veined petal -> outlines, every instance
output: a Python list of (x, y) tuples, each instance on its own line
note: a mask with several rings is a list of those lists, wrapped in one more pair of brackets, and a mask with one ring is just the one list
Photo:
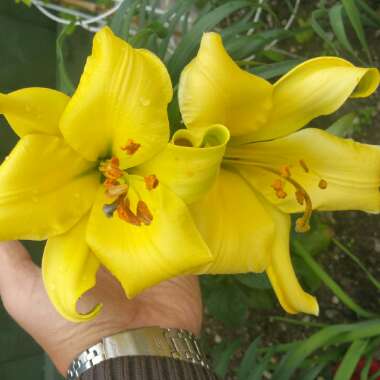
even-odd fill
[(49, 239), (46, 245), (42, 262), (42, 271), (45, 288), (52, 303), (62, 316), (73, 322), (85, 322), (95, 317), (101, 309), (101, 305), (97, 306), (87, 314), (80, 314), (77, 310), (77, 303), (80, 297), (87, 291), (94, 287), (96, 282), (96, 274), (100, 265), (99, 261), (96, 257), (90, 250), (86, 242), (86, 230), (89, 216), (85, 216), (82, 220), (66, 233)]
[(36, 134), (40, 133), (50, 135), (61, 135), (59, 128), (59, 120), (69, 100), (69, 97), (58, 91), (46, 88), (25, 88), (6, 94), (0, 94), (0, 114), (3, 114), (16, 134), (21, 137), (28, 134)]
[[(118, 156), (123, 168), (132, 167), (150, 158), (163, 148), (169, 139), (169, 125), (167, 115), (167, 106), (172, 96), (172, 89), (169, 75), (163, 63), (153, 54), (146, 50), (133, 48), (121, 39), (113, 35), (109, 28), (105, 27), (95, 35), (92, 54), (88, 59), (77, 90), (68, 105), (61, 120), (60, 128), (65, 138), (71, 146), (89, 160), (94, 161), (106, 156)], [(129, 154), (120, 148), (127, 146), (130, 142), (141, 145), (134, 154)]]
[(187, 127), (203, 127), (213, 124), (221, 124), (227, 126), (233, 136), (240, 136), (257, 130), (267, 122), (272, 103), (272, 85), (263, 79), (240, 69), (224, 49), (221, 36), (215, 33), (204, 33), (199, 51), (196, 57), (184, 70), (181, 75), (178, 96), (182, 117)]
[(301, 128), (318, 116), (330, 114), (336, 111), (350, 97), (366, 97), (372, 94), (378, 86), (380, 81), (379, 71), (374, 68), (366, 68), (356, 67), (346, 60), (335, 57), (320, 57), (304, 62), (296, 67), (274, 84), (273, 99), (273, 107), (270, 117), (266, 126), (251, 134), (246, 140), (253, 141), (267, 140), (287, 135)]
[(105, 267), (109, 269), (121, 283), (128, 297), (132, 298), (143, 290), (164, 280), (186, 273), (191, 273), (192, 269), (208, 263), (212, 257), (195, 226), (185, 203), (170, 190), (161, 183), (153, 190), (147, 190), (142, 177), (130, 175), (129, 180), (129, 196), (131, 211), (136, 214), (136, 206), (139, 199), (144, 201), (153, 218), (150, 225), (135, 226), (119, 218), (116, 214), (111, 218), (107, 218), (103, 212), (103, 205), (111, 201), (105, 197), (103, 189), (99, 190), (98, 196), (91, 214), (87, 232), (87, 240), (91, 248)]
[(0, 240), (14, 240), (18, 239), (43, 240), (55, 235), (62, 234), (79, 221), (92, 205), (99, 183), (99, 175), (93, 170), (93, 163), (84, 160), (61, 139), (57, 137), (44, 135), (27, 135), (21, 139), (13, 150), (0, 167)]
[(291, 262), (289, 246), (289, 235), (291, 222), (289, 216), (281, 212), (260, 197), (266, 210), (271, 216), (275, 224), (275, 237), (271, 263), (267, 269), (267, 273), (274, 290), (282, 306), (288, 313), (293, 314), (301, 312), (316, 315), (320, 312), (316, 298), (305, 292), (300, 285), (298, 281)]
[(229, 137), (228, 129), (220, 125), (215, 125), (204, 128), (199, 128), (192, 130), (180, 129), (174, 135), (172, 140), (162, 152), (157, 155), (151, 160), (136, 168), (135, 172), (142, 175), (154, 174), (183, 200), (189, 204), (197, 200), (205, 194), (211, 187), (216, 179)]
[[(318, 129), (308, 128), (283, 138), (268, 142), (250, 144), (237, 148), (232, 148), (227, 154), (240, 157), (240, 162), (246, 161), (249, 157), (254, 161), (256, 166), (240, 164), (236, 166), (242, 175), (273, 204), (285, 212), (301, 212), (305, 207), (298, 203), (294, 194), (296, 189), (288, 182), (284, 180), (284, 190), (287, 195), (284, 199), (277, 198), (272, 186), (275, 180), (281, 178), (277, 175), (257, 166), (278, 170), (286, 164), (291, 172), (291, 178), (301, 185), (310, 197), (314, 209), (325, 210), (360, 210), (370, 212), (380, 212), (380, 147), (363, 144), (347, 139), (340, 138)], [(326, 188), (321, 188), (320, 184), (321, 180), (326, 182)]]
[(270, 215), (266, 211), (256, 196), (254, 192), (239, 175), (226, 169), (222, 169), (211, 191), (199, 202), (191, 206), (194, 219), (214, 258), (213, 262), (199, 269), (198, 273), (227, 274), (233, 273), (260, 272), (264, 271), (270, 263), (274, 234), (274, 225)]

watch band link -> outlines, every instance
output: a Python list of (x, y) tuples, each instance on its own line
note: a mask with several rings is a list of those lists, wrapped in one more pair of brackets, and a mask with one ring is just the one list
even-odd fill
[(99, 343), (86, 350), (77, 357), (72, 363), (67, 373), (67, 380), (76, 380), (87, 370), (108, 359), (126, 356), (153, 356), (168, 357), (185, 361), (200, 365), (208, 369), (209, 367), (194, 335), (187, 331), (179, 329), (165, 329), (156, 327), (147, 328), (132, 330), (105, 338)]

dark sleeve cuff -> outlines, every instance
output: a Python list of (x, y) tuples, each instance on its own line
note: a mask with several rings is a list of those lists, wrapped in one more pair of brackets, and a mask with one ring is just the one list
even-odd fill
[(129, 357), (124, 357), (107, 360), (95, 366), (87, 371), (81, 376), (80, 380), (217, 380), (216, 376), (210, 371), (200, 365), (170, 358), (139, 356), (131, 356)]

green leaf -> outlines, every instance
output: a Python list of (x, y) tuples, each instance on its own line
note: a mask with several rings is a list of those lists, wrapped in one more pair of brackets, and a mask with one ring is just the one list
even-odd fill
[(239, 274), (234, 276), (234, 279), (248, 287), (254, 289), (271, 289), (271, 285), (266, 274), (267, 273), (249, 273), (245, 274)]
[(213, 365), (215, 373), (220, 377), (224, 378), (227, 372), (231, 359), (238, 348), (240, 347), (241, 343), (240, 339), (237, 339), (226, 345), (221, 344), (215, 347), (212, 353), (213, 361), (214, 365)]
[(345, 380), (351, 378), (360, 359), (368, 343), (368, 340), (357, 340), (352, 343), (346, 353), (335, 375), (333, 380)]
[(368, 46), (363, 27), (360, 16), (360, 13), (354, 1), (352, 0), (341, 0), (342, 3), (349, 19), (350, 19), (351, 23), (362, 46), (366, 53), (369, 60), (371, 61), (371, 55)]
[(229, 284), (224, 283), (215, 288), (206, 299), (206, 305), (208, 310), (214, 317), (223, 322), (228, 326), (238, 326), (245, 322), (248, 311), (247, 298), (243, 291), (238, 286), (233, 283)]
[(57, 89), (69, 95), (73, 94), (75, 90), (74, 86), (67, 72), (66, 67), (63, 51), (65, 41), (67, 37), (71, 35), (74, 31), (76, 27), (74, 23), (70, 23), (72, 24), (65, 25), (61, 30), (57, 38), (56, 45), (57, 67)]
[(339, 55), (337, 50), (335, 46), (332, 42), (331, 40), (331, 36), (325, 31), (319, 21), (319, 19), (325, 17), (326, 13), (326, 11), (322, 9), (319, 9), (312, 12), (311, 17), (310, 24), (315, 32), (325, 43), (336, 55)]
[(296, 66), (296, 65), (301, 63), (303, 61), (299, 60), (287, 60), (282, 62), (270, 64), (261, 65), (250, 69), (250, 73), (251, 72), (265, 79), (272, 79), (272, 78), (280, 76), (286, 73)]
[(263, 373), (268, 369), (270, 362), (271, 359), (273, 355), (274, 349), (270, 348), (266, 354), (253, 369), (249, 374), (247, 380), (261, 380), (263, 377)]
[(293, 240), (292, 245), (297, 254), (303, 258), (306, 263), (314, 272), (324, 283), (340, 300), (344, 304), (358, 315), (368, 319), (377, 315), (364, 309), (355, 302), (323, 269), (314, 259), (302, 245), (298, 242)]
[(344, 23), (343, 14), (343, 7), (341, 4), (337, 4), (329, 10), (329, 14), (330, 24), (338, 40), (343, 47), (349, 52), (355, 56), (355, 53), (353, 48), (347, 37)]
[(240, 380), (245, 380), (247, 379), (249, 374), (255, 366), (258, 353), (258, 348), (261, 343), (261, 338), (257, 337), (250, 345), (247, 350), (240, 364), (237, 374), (237, 379)]
[(330, 126), (327, 130), (327, 132), (328, 132), (339, 137), (345, 138), (350, 137), (351, 137), (358, 128), (358, 118), (356, 114), (356, 112), (351, 112), (346, 114), (341, 117)]

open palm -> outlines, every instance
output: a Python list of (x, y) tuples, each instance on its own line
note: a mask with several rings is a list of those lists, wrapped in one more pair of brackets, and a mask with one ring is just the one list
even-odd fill
[(92, 321), (78, 324), (67, 321), (59, 315), (51, 304), (45, 291), (42, 280), (40, 268), (34, 264), (25, 248), (19, 242), (5, 242), (0, 244), (0, 294), (5, 307), (11, 316), (45, 349), (60, 372), (64, 374), (72, 360), (81, 352), (90, 346), (100, 341), (102, 337), (111, 335), (120, 331), (147, 326), (156, 326), (186, 329), (196, 334), (200, 331), (202, 319), (202, 309), (201, 298), (197, 278), (193, 276), (180, 277), (167, 281), (147, 290), (132, 300), (127, 300), (122, 289), (112, 275), (102, 268), (98, 274), (96, 287), (81, 299), (78, 306), (79, 311), (86, 312), (99, 303), (103, 303), (103, 309), (99, 316)]

